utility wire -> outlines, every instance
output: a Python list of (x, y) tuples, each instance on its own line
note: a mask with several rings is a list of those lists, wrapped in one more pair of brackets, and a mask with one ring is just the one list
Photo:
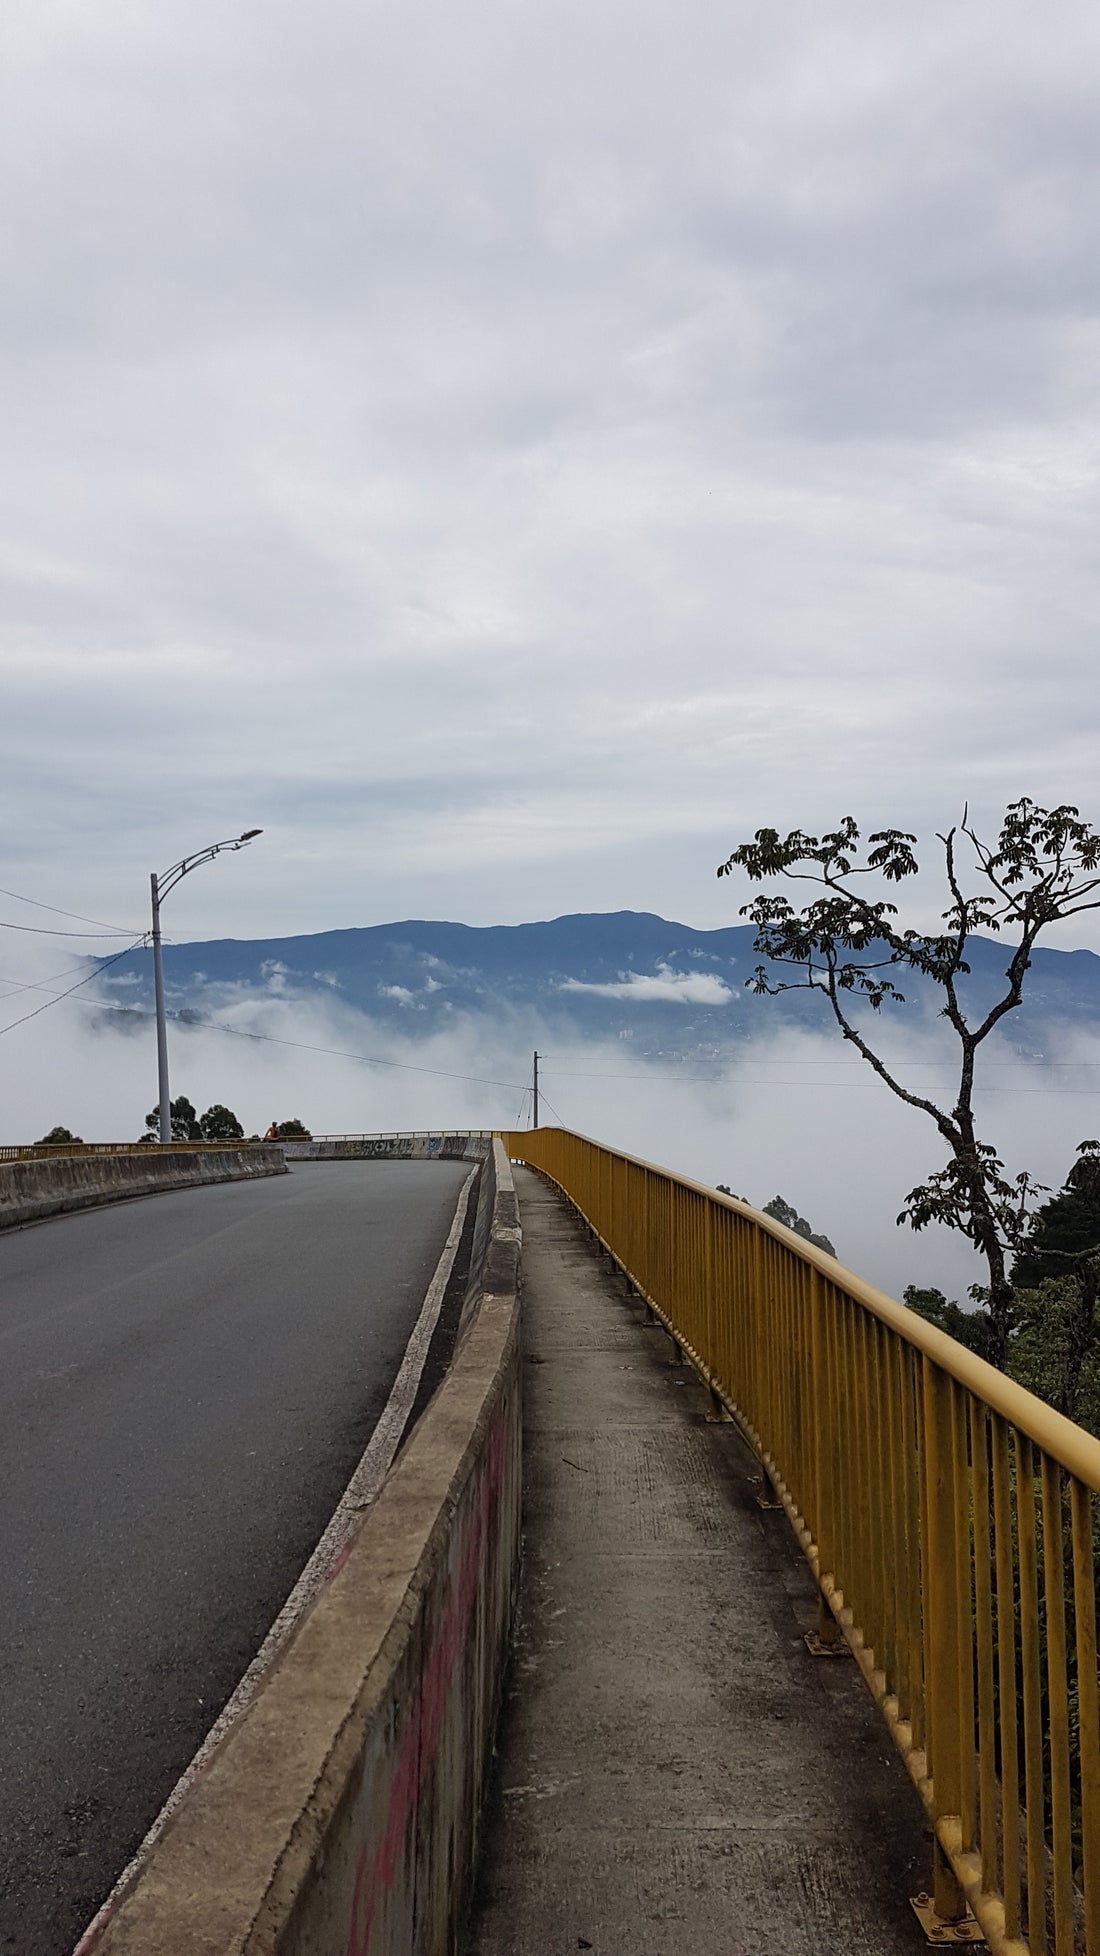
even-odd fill
[(84, 963), (75, 967), (67, 967), (38, 981), (17, 980), (12, 977), (0, 974), (0, 984), (8, 985), (10, 989), (3, 994), (2, 1002), (25, 991), (46, 991), (58, 980), (77, 973), (84, 969)]
[(349, 1059), (363, 1063), (419, 1073), (493, 1087), (512, 1092), (517, 1091), (517, 1083), (496, 1080), (381, 1058), (365, 1054), (319, 1046), (259, 1033), (249, 1032), (223, 1023), (200, 1018), (188, 1012), (185, 1018), (180, 1014), (168, 1015), (188, 1025), (217, 1030), (230, 1035), (250, 1040)]
[[(693, 1084), (755, 1086), (766, 1087), (770, 1090), (781, 1088), (869, 1091), (873, 1084), (872, 1080), (804, 1080), (753, 1078), (732, 1071), (723, 1075), (695, 1076), (656, 1071), (645, 1074), (565, 1072), (551, 1069), (552, 1076), (579, 1079), (609, 1079), (651, 1084)], [(1063, 1087), (1035, 1088), (975, 1084), (975, 1093), (998, 1093), (1047, 1097), (1062, 1095), (1097, 1096), (1100, 1092), (1100, 1084), (1078, 1088)]]
[[(1100, 1061), (1074, 1060), (1061, 1061), (1037, 1059), (1008, 1061), (987, 1060), (983, 1062), (983, 1070), (1010, 1070), (1100, 1067)], [(867, 1062), (853, 1058), (819, 1059), (806, 1055), (787, 1059), (768, 1057), (753, 1057), (751, 1064), (760, 1067), (782, 1066), (845, 1067), (862, 1068)], [(883, 1056), (885, 1064), (916, 1070), (954, 1068), (958, 1063), (957, 1059), (918, 1061), (901, 1056)], [(559, 1077), (634, 1078), (639, 1076), (613, 1072), (590, 1073), (587, 1069), (580, 1073), (572, 1073), (567, 1069), (554, 1067)], [(669, 1070), (660, 1077), (704, 1079), (713, 1080), (724, 1076), (686, 1076)], [(553, 1054), (547, 1055), (540, 1052), (540, 1059), (555, 1059)]]
[(532, 1085), (526, 1085), (523, 1090), (519, 1109), (513, 1124), (513, 1129), (519, 1132), (527, 1107), (528, 1099), (532, 1092)]
[[(105, 930), (78, 932), (23, 925), (0, 919), (0, 928), (27, 934), (45, 935), (51, 937), (76, 938), (88, 940), (102, 941), (106, 937), (130, 936), (131, 933), (119, 931), (111, 927)], [(132, 949), (144, 942), (144, 933), (137, 935), (126, 948)]]
[(543, 1101), (563, 1129), (566, 1127), (566, 1123), (549, 1100), (540, 1083), (540, 1100)]
[[(99, 976), (113, 964), (117, 962), (136, 946), (132, 944), (100, 964), (64, 992), (54, 995), (30, 1012), (0, 1028), (0, 1037), (44, 1012)], [(46, 989), (35, 985), (34, 990)]]
[[(102, 924), (103, 920), (94, 919), (59, 908), (5, 889), (0, 888), (1, 895), (70, 919), (87, 923)], [(115, 926), (104, 926), (111, 934), (137, 937), (141, 934)]]
[[(169, 1012), (166, 1017), (185, 1026), (216, 1030), (228, 1035), (262, 1043), (271, 1043), (290, 1048), (349, 1059), (358, 1062), (495, 1087), (509, 1092), (526, 1091), (513, 1082), (506, 1082), (393, 1060), (342, 1049), (335, 1049), (246, 1030), (204, 1018), (186, 1010), (181, 1012)], [(135, 947), (128, 946), (67, 991), (55, 995), (36, 1011), (0, 1030), (0, 1036), (70, 995)], [(76, 1001), (88, 1010), (124, 1014), (130, 1018), (152, 1019), (153, 1015), (144, 1009), (98, 1001)], [(31, 989), (44, 990), (45, 986), (36, 986)]]
[[(435, 1068), (248, 1031), (187, 1012), (169, 1012), (168, 1017), (184, 1025), (219, 1031), (227, 1035), (351, 1060), (357, 1062), (494, 1087), (509, 1092), (520, 1091), (526, 1098), (532, 1087)], [(658, 1071), (636, 1074), (558, 1070), (558, 1077), (589, 1079), (614, 1079), (651, 1085), (658, 1083), (728, 1085), (769, 1087), (871, 1090), (872, 1081), (757, 1079), (736, 1074), (697, 1076)], [(54, 994), (43, 1006), (0, 1029), (1, 1036), (69, 996), (136, 948), (140, 939), (104, 961), (65, 992)], [(1057, 1087), (1036, 1089), (1008, 1086), (975, 1086), (975, 1093), (1006, 1093), (1043, 1097), (1061, 1096), (1096, 1097), (1100, 1087), (1071, 1088)], [(88, 1009), (148, 1019), (153, 1016), (144, 1009), (98, 1001), (77, 1001)], [(540, 1096), (560, 1122), (561, 1118), (543, 1092), (540, 1082)], [(24, 987), (36, 991), (48, 990), (44, 983)]]

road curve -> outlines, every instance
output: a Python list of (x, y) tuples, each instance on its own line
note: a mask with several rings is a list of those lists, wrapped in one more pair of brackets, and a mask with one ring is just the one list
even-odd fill
[(382, 1409), (455, 1212), (464, 1164), (384, 1162), (305, 1165), (287, 1177), (162, 1194), (0, 1236), (0, 1950), (29, 1956), (64, 1956), (131, 1855), (260, 1643), (319, 1538)]

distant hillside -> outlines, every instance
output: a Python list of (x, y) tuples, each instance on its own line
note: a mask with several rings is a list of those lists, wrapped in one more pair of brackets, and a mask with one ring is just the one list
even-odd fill
[[(271, 998), (338, 1000), (408, 1037), (438, 1032), (464, 1014), (504, 1014), (578, 1038), (627, 1038), (638, 1053), (704, 1057), (789, 1024), (811, 1028), (829, 1023), (825, 1001), (797, 994), (776, 999), (755, 997), (744, 985), (758, 962), (751, 925), (706, 932), (647, 913), (582, 914), (516, 926), (475, 927), (441, 921), (411, 921), (268, 940), (221, 940), (164, 947), (169, 1009), (208, 1016), (241, 1000)], [(1024, 1007), (1009, 1021), (1008, 1036), (1019, 1050), (1038, 1051), (1041, 1027), (1053, 1019), (1079, 1025), (1100, 1025), (1100, 959), (1091, 952), (1040, 950), (1035, 956)], [(151, 956), (147, 951), (128, 954), (99, 984), (103, 1000), (148, 1010), (152, 1002)], [(993, 999), (1011, 947), (992, 938), (973, 944), (968, 999), (975, 1006)], [(932, 989), (901, 981), (910, 1003), (897, 1016), (908, 1020), (938, 1005)]]

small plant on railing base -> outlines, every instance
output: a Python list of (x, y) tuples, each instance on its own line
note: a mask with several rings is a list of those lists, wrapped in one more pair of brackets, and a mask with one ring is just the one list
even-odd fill
[[(1031, 1199), (1039, 1191), (1026, 1175), (1010, 1182), (994, 1149), (977, 1137), (973, 1107), (977, 1051), (1004, 1017), (1021, 1003), (1032, 951), (1041, 932), (1050, 925), (1100, 906), (1100, 836), (1071, 804), (1047, 810), (1024, 798), (1007, 807), (995, 847), (982, 841), (966, 815), (941, 838), (949, 900), (940, 935), (898, 927), (896, 904), (868, 892), (857, 878), (899, 883), (919, 873), (914, 835), (891, 828), (871, 833), (863, 861), (858, 826), (850, 816), (824, 836), (760, 829), (717, 869), (720, 877), (742, 868), (755, 883), (774, 878), (816, 885), (821, 894), (799, 909), (784, 895), (760, 895), (740, 910), (757, 926), (756, 947), (774, 967), (795, 968), (801, 976), (787, 979), (761, 964), (747, 984), (761, 994), (803, 989), (824, 993), (840, 1031), (899, 1099), (929, 1115), (949, 1150), (950, 1163), (909, 1193), (902, 1217), (917, 1230), (935, 1220), (962, 1231), (988, 1266), (986, 1356), (1003, 1366), (1016, 1312), (1008, 1264), (1026, 1234)], [(871, 1045), (853, 1009), (861, 1002), (874, 1012), (905, 999), (893, 978), (909, 971), (934, 982), (942, 991), (941, 1013), (958, 1038), (960, 1079), (953, 1107), (907, 1088)], [(978, 933), (1013, 932), (1001, 997), (973, 1024), (966, 1014), (960, 980), (969, 974), (968, 941)], [(977, 890), (965, 894), (958, 854), (966, 847)]]

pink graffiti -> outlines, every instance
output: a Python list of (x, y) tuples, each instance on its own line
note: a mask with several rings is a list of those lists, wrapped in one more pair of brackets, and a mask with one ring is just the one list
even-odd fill
[(453, 1586), (439, 1632), (422, 1673), (419, 1698), (404, 1735), (391, 1782), (387, 1819), (382, 1839), (371, 1853), (371, 1842), (365, 1842), (358, 1857), (347, 1946), (348, 1956), (367, 1956), (379, 1898), (392, 1888), (408, 1821), (422, 1781), (436, 1753), (453, 1671), (466, 1639), (468, 1622), (481, 1580), (483, 1559), (492, 1533), (498, 1495), (504, 1476), (507, 1429), (504, 1413), (498, 1419), (488, 1444), (477, 1505), (466, 1529), (457, 1581)]

